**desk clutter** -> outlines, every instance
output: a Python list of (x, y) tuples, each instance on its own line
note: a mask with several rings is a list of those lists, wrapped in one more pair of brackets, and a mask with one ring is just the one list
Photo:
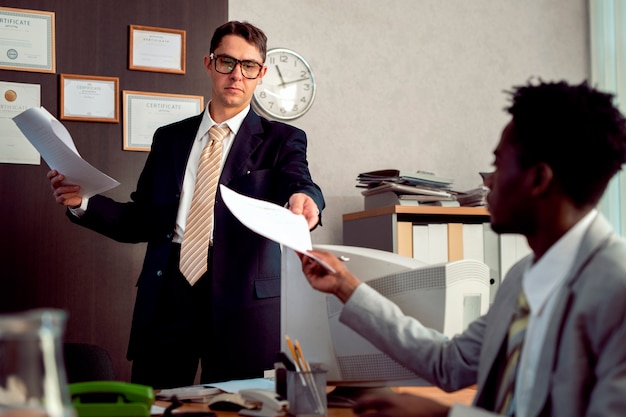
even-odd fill
[[(225, 391), (218, 388), (201, 385), (185, 387), (160, 390), (156, 397), (159, 400), (169, 401), (179, 405), (185, 402), (201, 403), (206, 404), (207, 410), (218, 411), (231, 411), (243, 416), (272, 417), (286, 416), (290, 404), (273, 389), (259, 388), (248, 388), (235, 391)], [(239, 382), (244, 385), (248, 384), (245, 380)], [(254, 380), (250, 380), (254, 385)]]
[(404, 206), (417, 206), (421, 205), (458, 207), (462, 206), (477, 207), (486, 205), (485, 199), (488, 189), (482, 185), (467, 191), (456, 191), (452, 189), (453, 179), (441, 177), (431, 172), (422, 171), (410, 172), (405, 172), (395, 169), (382, 169), (358, 174), (356, 187), (364, 189), (361, 193), (364, 197), (364, 210), (366, 210), (397, 205)]
[(169, 401), (172, 405), (162, 415), (170, 413), (184, 402), (206, 404), (206, 411), (231, 411), (243, 416), (270, 417), (281, 417), (287, 415), (325, 416), (327, 412), (326, 387), (326, 371), (320, 367), (311, 365), (305, 358), (302, 347), (297, 340), (293, 341), (287, 335), (285, 338), (291, 354), (292, 360), (283, 352), (279, 352), (272, 379), (260, 378), (199, 385), (160, 390), (156, 395), (157, 400)]

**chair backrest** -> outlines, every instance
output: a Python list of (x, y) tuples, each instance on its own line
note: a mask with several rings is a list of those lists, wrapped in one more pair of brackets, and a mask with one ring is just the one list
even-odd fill
[(112, 360), (110, 356), (106, 350), (100, 346), (86, 343), (63, 343), (63, 349), (64, 359), (68, 383), (94, 381), (115, 380), (115, 375)]

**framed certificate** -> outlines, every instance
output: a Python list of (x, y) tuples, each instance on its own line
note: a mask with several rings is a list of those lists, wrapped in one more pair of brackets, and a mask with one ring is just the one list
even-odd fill
[(55, 13), (51, 12), (0, 7), (0, 69), (40, 72), (55, 73)]
[(150, 151), (154, 133), (159, 127), (202, 113), (204, 106), (204, 96), (142, 92), (136, 91), (123, 91), (123, 124), (124, 138), (123, 149), (131, 151)]
[(172, 73), (181, 74), (185, 74), (186, 34), (186, 30), (180, 30), (132, 25), (130, 26), (129, 47), (129, 69), (134, 70)]
[(60, 119), (86, 121), (119, 123), (119, 102), (118, 98), (119, 86), (119, 77), (113, 77), (91, 76), (68, 74), (60, 74)]
[(33, 165), (40, 165), (41, 161), (40, 154), (36, 149), (29, 141), (13, 120), (13, 118), (31, 107), (39, 107), (41, 104), (41, 86), (38, 84), (30, 84), (0, 81), (0, 163), (26, 164)]

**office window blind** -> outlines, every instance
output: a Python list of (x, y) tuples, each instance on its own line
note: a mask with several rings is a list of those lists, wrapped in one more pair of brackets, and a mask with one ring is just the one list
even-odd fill
[[(589, 0), (590, 37), (591, 57), (591, 83), (599, 89), (616, 94), (617, 104), (622, 112), (626, 114), (626, 1), (620, 0)], [(599, 208), (614, 226), (615, 231), (622, 236), (626, 236), (626, 173), (622, 171), (613, 179), (601, 201)]]

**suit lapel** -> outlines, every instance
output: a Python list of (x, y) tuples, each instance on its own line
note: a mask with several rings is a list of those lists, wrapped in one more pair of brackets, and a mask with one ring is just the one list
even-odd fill
[(482, 389), (476, 400), (477, 405), (491, 409), (495, 406), (495, 398), (497, 390), (498, 379), (504, 365), (499, 362), (501, 350), (505, 342), (509, 327), (515, 308), (517, 298), (521, 289), (522, 276), (528, 262), (533, 258), (529, 257), (517, 265), (506, 275), (506, 284), (500, 287), (498, 303), (492, 306), (489, 312), (490, 319), (487, 333), (483, 339), (490, 342), (482, 347), (480, 367), (487, 372), (479, 372), (477, 384)]
[(263, 131), (260, 118), (253, 110), (250, 110), (243, 122), (235, 138), (224, 165), (221, 175), (220, 183), (227, 184), (239, 173), (243, 170), (246, 162), (262, 142), (262, 139), (260, 135)]
[(604, 217), (598, 214), (583, 238), (575, 262), (566, 279), (563, 287), (559, 292), (545, 337), (544, 346), (540, 354), (532, 396), (534, 400), (529, 408), (529, 416), (537, 416), (544, 407), (551, 389), (551, 376), (555, 369), (555, 360), (561, 344), (561, 333), (575, 300), (574, 296), (573, 287), (581, 276), (584, 269), (593, 256), (608, 240), (612, 234), (612, 229)]

